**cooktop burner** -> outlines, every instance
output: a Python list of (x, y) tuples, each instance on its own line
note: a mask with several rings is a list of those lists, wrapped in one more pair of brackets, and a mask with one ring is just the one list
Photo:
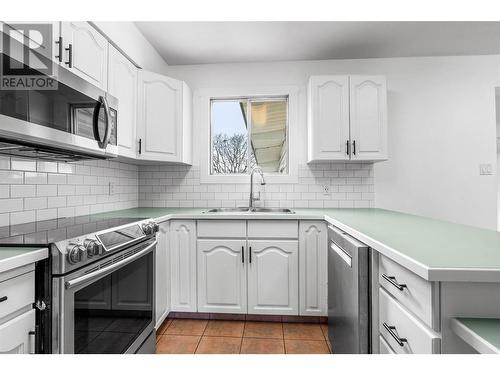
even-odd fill
[(52, 243), (101, 231), (141, 221), (147, 218), (104, 218), (99, 215), (87, 215), (80, 216), (38, 221), (29, 223), (0, 227), (0, 245), (19, 244), (42, 246), (46, 246)]

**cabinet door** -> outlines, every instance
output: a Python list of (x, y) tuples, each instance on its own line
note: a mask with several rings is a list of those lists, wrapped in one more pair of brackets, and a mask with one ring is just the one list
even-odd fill
[(0, 325), (0, 354), (34, 354), (35, 342), (35, 311), (33, 309)]
[(170, 307), (170, 282), (169, 271), (170, 267), (169, 258), (169, 221), (160, 224), (160, 230), (158, 234), (158, 242), (156, 254), (156, 270), (155, 277), (156, 281), (155, 285), (156, 291), (156, 329), (160, 326), (169, 313)]
[(349, 80), (348, 76), (311, 76), (308, 88), (308, 162), (320, 160), (349, 160), (347, 143), (349, 140)]
[(246, 313), (247, 309), (247, 298), (246, 271), (244, 255), (246, 244), (246, 240), (233, 240), (215, 239), (213, 240), (198, 240), (198, 312), (205, 312), (234, 313)]
[(71, 44), (71, 55), (69, 50), (64, 50), (64, 62), (60, 65), (70, 69), (76, 74), (98, 87), (107, 91), (108, 52), (108, 40), (102, 35), (87, 22), (77, 21), (79, 22), (61, 22), (61, 33), (63, 40), (64, 47), (69, 49)]
[(175, 220), (170, 223), (170, 259), (171, 265), (170, 269), (171, 273), (171, 311), (197, 312), (196, 303), (197, 301), (196, 292), (196, 222), (191, 220), (179, 221)]
[(110, 45), (109, 50), (108, 85), (108, 92), (119, 100), (119, 104), (118, 117), (117, 121), (118, 125), (118, 143), (120, 156), (135, 158), (137, 150), (136, 129), (136, 124), (137, 116), (136, 112), (137, 106), (137, 68), (124, 56), (114, 47)]
[(300, 315), (327, 316), (327, 231), (326, 224), (322, 221), (306, 222), (300, 222), (299, 229), (299, 275)]
[(252, 240), (248, 240), (248, 314), (275, 314), (298, 315), (298, 241)]
[(183, 82), (171, 78), (147, 71), (139, 71), (138, 96), (138, 136), (141, 143), (139, 153), (139, 159), (147, 160), (160, 161), (181, 162), (182, 149), (183, 93)]
[(380, 76), (350, 76), (350, 125), (352, 150), (351, 157), (354, 160), (382, 160), (387, 159), (387, 115), (386, 82), (384, 77)]

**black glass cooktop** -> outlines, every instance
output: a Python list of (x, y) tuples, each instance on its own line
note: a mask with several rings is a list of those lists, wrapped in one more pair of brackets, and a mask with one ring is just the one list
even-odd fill
[(18, 244), (35, 245), (47, 245), (51, 243), (117, 227), (123, 225), (140, 221), (147, 218), (110, 218), (106, 219), (98, 215), (87, 215), (85, 216), (80, 216), (39, 221), (28, 223), (0, 227), (0, 245)]

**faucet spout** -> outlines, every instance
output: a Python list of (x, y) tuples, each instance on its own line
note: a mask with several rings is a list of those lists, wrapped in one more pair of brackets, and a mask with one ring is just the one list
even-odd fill
[(258, 197), (255, 197), (253, 190), (253, 183), (254, 173), (257, 172), (260, 174), (261, 178), (261, 185), (265, 185), (266, 184), (263, 172), (261, 168), (257, 166), (252, 169), (250, 176), (250, 189), (249, 204), (249, 208), (252, 209), (254, 208), (255, 201), (260, 200), (260, 191)]

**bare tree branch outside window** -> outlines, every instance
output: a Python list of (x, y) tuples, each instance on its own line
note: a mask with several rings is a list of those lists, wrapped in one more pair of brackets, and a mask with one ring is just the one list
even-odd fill
[[(229, 136), (226, 134), (217, 134), (213, 136), (212, 145), (212, 171), (216, 174), (240, 174), (247, 173), (248, 169), (247, 160), (248, 155), (247, 152), (248, 143), (246, 134), (236, 134)], [(252, 156), (250, 163), (252, 169), (255, 165), (255, 160)]]

